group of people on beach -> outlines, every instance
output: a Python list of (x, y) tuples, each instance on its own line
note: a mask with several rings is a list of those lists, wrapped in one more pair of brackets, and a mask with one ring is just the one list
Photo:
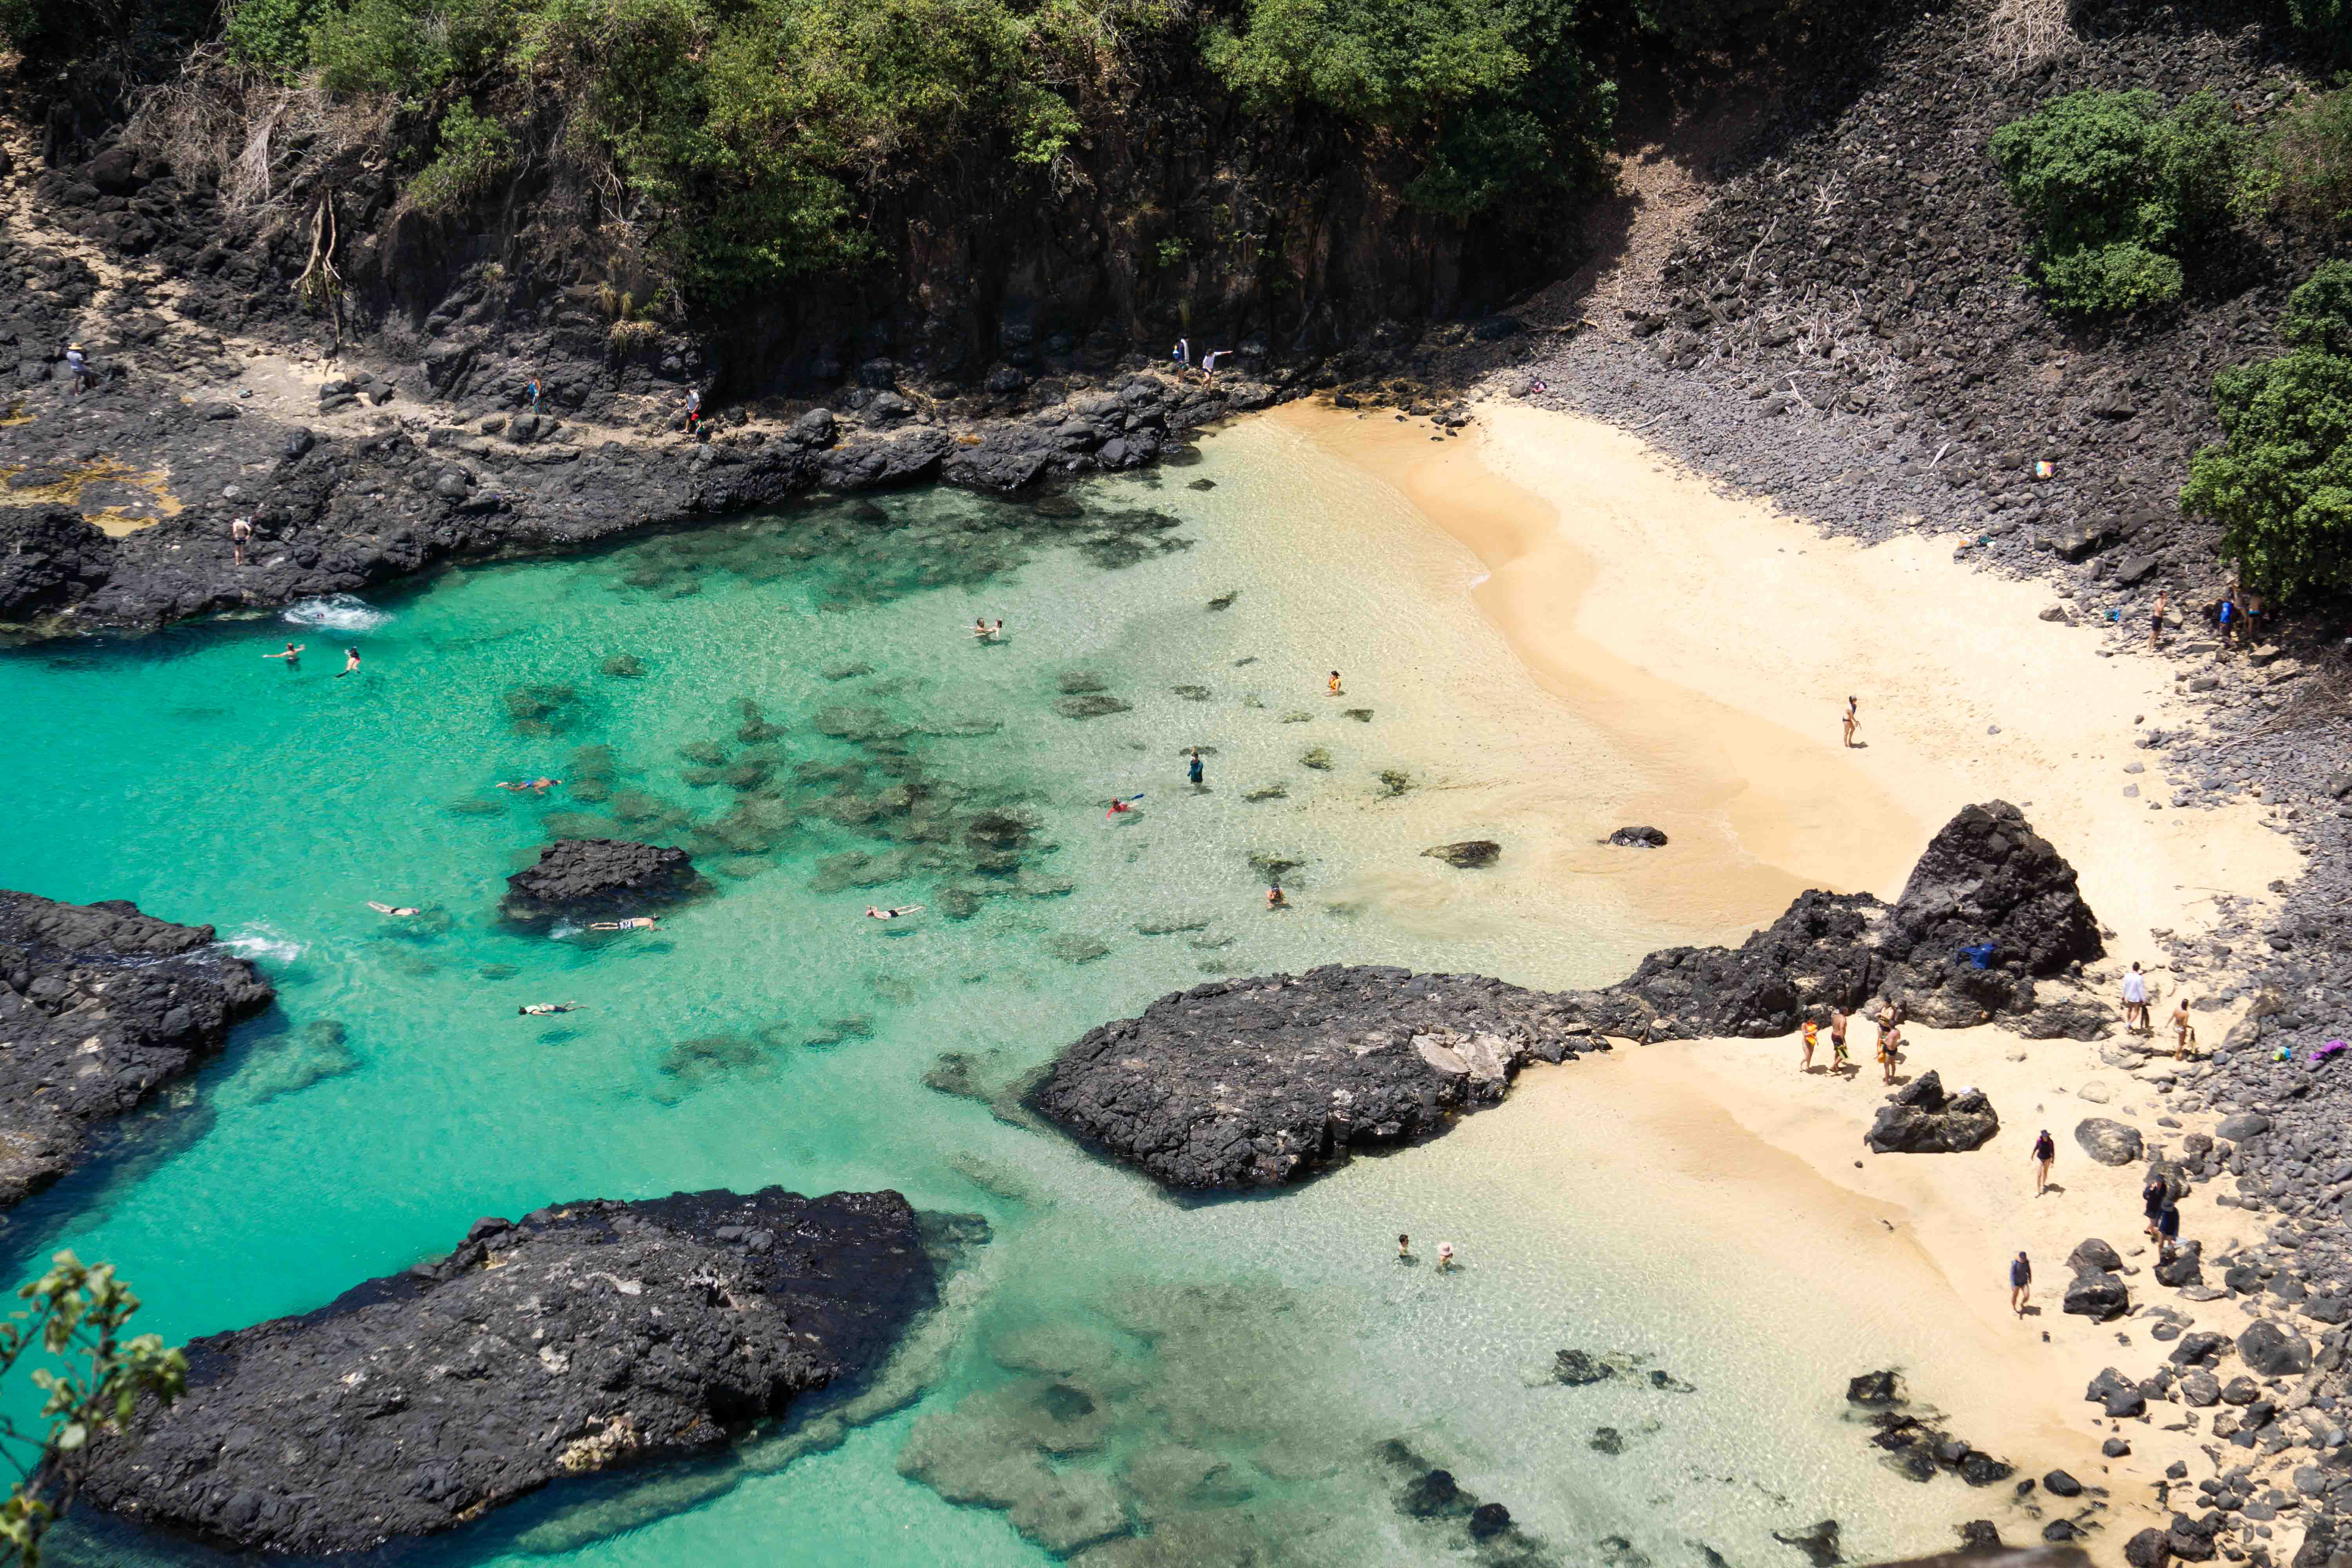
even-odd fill
[[(2144, 1234), (2158, 1246), (2158, 1263), (2170, 1261), (2178, 1252), (2182, 1221), (2172, 1181), (2160, 1170), (2152, 1166), (2141, 1191)], [(2021, 1248), (2008, 1267), (2011, 1311), (2021, 1318), (2028, 1312), (2033, 1275), (2029, 1252)], [(2056, 1152), (2056, 1143), (2047, 1128), (2039, 1131), (2029, 1156), (2035, 1173), (2037, 1198), (2051, 1189), (2049, 1180)]]
[[(1876, 1030), (1873, 1054), (1882, 1068), (1882, 1082), (1895, 1085), (1906, 1039), (1902, 1028), (1907, 1018), (1907, 1001), (1898, 997), (1885, 1000), (1872, 1020)], [(1827, 1013), (1832, 1059), (1826, 1070), (1835, 1075), (1855, 1070), (1848, 1051), (1849, 1015), (1843, 1007), (1831, 1007)], [(1801, 1028), (1801, 1072), (1814, 1071), (1814, 1058), (1820, 1044), (1821, 1021), (1810, 1015), (1803, 1019)]]

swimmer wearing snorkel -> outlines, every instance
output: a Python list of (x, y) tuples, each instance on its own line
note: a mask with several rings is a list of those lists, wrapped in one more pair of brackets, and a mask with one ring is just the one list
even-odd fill
[(520, 1005), (518, 1009), (519, 1016), (545, 1016), (562, 1014), (583, 1009), (585, 1005), (573, 1002), (560, 1003), (542, 1003)]
[(926, 906), (913, 905), (886, 909), (870, 906), (864, 911), (867, 918), (885, 921), (898, 919), (921, 911)]
[(410, 906), (397, 907), (376, 901), (368, 901), (367, 907), (383, 915), (390, 917), (406, 917), (417, 915), (423, 912), (421, 908)]
[(525, 781), (510, 782), (499, 782), (496, 787), (511, 792), (532, 792), (543, 795), (549, 789), (562, 784), (563, 781), (542, 776)]
[(658, 918), (641, 916), (628, 918), (615, 921), (592, 922), (587, 929), (597, 931), (659, 930)]

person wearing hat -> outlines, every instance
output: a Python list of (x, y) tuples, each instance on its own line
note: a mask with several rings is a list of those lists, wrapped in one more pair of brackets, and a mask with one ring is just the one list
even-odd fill
[(77, 395), (84, 390), (86, 385), (93, 381), (83, 347), (79, 342), (68, 343), (65, 357), (70, 374), (71, 392)]

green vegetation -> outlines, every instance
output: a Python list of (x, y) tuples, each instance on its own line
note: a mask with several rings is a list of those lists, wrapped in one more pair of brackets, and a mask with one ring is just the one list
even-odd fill
[(38, 1431), (26, 1431), (11, 1417), (0, 1414), (0, 1444), (19, 1473), (0, 1510), (0, 1564), (15, 1560), (26, 1568), (38, 1568), (43, 1537), (69, 1507), (87, 1471), (87, 1444), (96, 1430), (128, 1419), (142, 1394), (172, 1402), (184, 1390), (186, 1366), (183, 1355), (152, 1333), (126, 1339), (122, 1332), (140, 1302), (107, 1264), (85, 1267), (69, 1252), (59, 1252), (47, 1275), (20, 1288), (17, 1296), (32, 1304), (0, 1324), (0, 1377), (37, 1350), (49, 1363), (31, 1369), (30, 1380), (45, 1395)]
[(2196, 456), (2181, 497), (2183, 510), (2213, 517), (2223, 524), (2223, 553), (2238, 560), (2248, 582), (2284, 600), (2313, 593), (2352, 591), (2352, 261), (2326, 262), (2292, 296), (2280, 332), (2292, 351), (2277, 358), (2231, 368), (2216, 376), (2213, 392), (2226, 441)]
[(407, 195), (418, 209), (434, 213), (452, 212), (488, 188), (512, 166), (513, 140), (499, 122), (478, 114), (466, 100), (457, 100), (444, 115), (439, 125), (440, 153), (410, 182)]
[(2275, 211), (2290, 224), (2319, 233), (2330, 233), (2352, 224), (2352, 88), (2305, 97), (2286, 110), (2278, 128), (2266, 139), (2250, 163), (2241, 194), (2241, 205), (2253, 214)]
[(2227, 218), (2243, 151), (2226, 104), (2203, 92), (2167, 113), (2154, 93), (2084, 90), (2054, 100), (2031, 118), (2002, 127), (1991, 139), (1991, 153), (2011, 196), (2037, 232), (2032, 249), (2045, 298), (2055, 310), (2088, 315), (2112, 315), (2177, 300), (2185, 282), (2184, 258)]
[(1212, 69), (1260, 110), (1310, 103), (1367, 126), (1406, 134), (1424, 153), (1424, 169), (1404, 193), (1416, 205), (1458, 216), (1482, 211), (1510, 193), (1543, 187), (1582, 191), (1594, 183), (1613, 121), (1615, 90), (1590, 68), (1570, 35), (1577, 16), (1571, 0), (1250, 0), (1242, 28), (1213, 23), (1202, 44)]

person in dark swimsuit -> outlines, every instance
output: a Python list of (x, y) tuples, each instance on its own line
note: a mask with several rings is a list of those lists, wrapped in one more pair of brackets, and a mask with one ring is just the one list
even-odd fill
[(2037, 1197), (2046, 1189), (2049, 1174), (2054, 1159), (2055, 1144), (2048, 1130), (2042, 1130), (2032, 1146), (2032, 1157), (2036, 1166)]
[(2032, 1283), (2032, 1269), (2028, 1255), (2021, 1249), (2010, 1266), (2009, 1276), (2011, 1293), (2011, 1310), (2021, 1318), (2024, 1314)]
[(2161, 1175), (2151, 1175), (2143, 1191), (2144, 1211), (2147, 1221), (2146, 1234), (2152, 1239), (2158, 1239), (2158, 1222), (2164, 1209), (2171, 1205), (2171, 1198), (2168, 1183)]

